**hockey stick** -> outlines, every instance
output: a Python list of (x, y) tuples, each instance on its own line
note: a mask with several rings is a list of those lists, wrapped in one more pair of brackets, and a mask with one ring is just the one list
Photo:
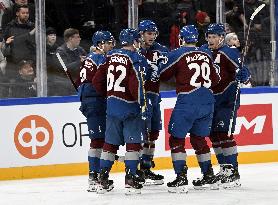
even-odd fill
[[(71, 75), (68, 70), (66, 66), (59, 53), (56, 53), (56, 55), (59, 61), (65, 72), (67, 76), (71, 82), (71, 83), (74, 87), (77, 92), (78, 90), (78, 89), (76, 85), (71, 76)], [(120, 162), (124, 162), (125, 158), (125, 156), (123, 156), (115, 155), (115, 160)]]
[[(141, 109), (142, 114), (144, 112), (146, 112), (147, 106), (147, 100), (145, 88), (144, 74), (142, 70), (140, 70), (141, 77), (142, 83), (143, 94), (144, 100), (144, 104)], [(143, 115), (142, 118), (145, 122), (147, 138), (147, 139), (150, 143), (150, 136), (146, 119), (144, 119)], [(149, 150), (151, 145), (149, 142)]]
[[(140, 72), (142, 83), (143, 96), (144, 100), (144, 104), (141, 108), (141, 112), (144, 113), (145, 112), (147, 108), (147, 104), (146, 93), (145, 88), (144, 75), (143, 71), (140, 70)], [(145, 120), (147, 119), (143, 119), (145, 117), (142, 116), (143, 121), (144, 120)]]
[[(245, 56), (247, 52), (249, 37), (249, 36), (251, 25), (255, 16), (265, 7), (265, 4), (261, 4), (252, 14), (250, 18), (250, 20), (248, 26), (247, 34), (245, 42), (245, 45), (243, 49), (241, 63), (241, 68), (244, 64)], [(228, 136), (229, 138), (232, 134), (232, 130), (234, 119), (235, 114), (236, 110), (236, 102), (238, 98), (240, 86), (240, 82), (238, 81), (236, 82), (237, 84), (235, 98), (233, 106), (233, 110), (232, 111), (229, 125)]]
[(68, 78), (71, 82), (71, 83), (77, 92), (78, 92), (78, 88), (73, 79), (72, 78), (72, 77), (66, 66), (59, 53), (57, 51), (56, 55), (58, 59), (66, 74)]
[(251, 24), (252, 23), (254, 18), (265, 6), (265, 4), (262, 4), (256, 9), (255, 10), (251, 16), (250, 19), (248, 26), (246, 40), (245, 39), (245, 44), (242, 55), (242, 60), (241, 62), (243, 66), (243, 64), (245, 59), (244, 58), (246, 54), (248, 46), (249, 36)]

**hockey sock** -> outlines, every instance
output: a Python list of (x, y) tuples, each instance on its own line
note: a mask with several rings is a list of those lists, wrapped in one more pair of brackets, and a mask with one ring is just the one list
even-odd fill
[(217, 132), (213, 132), (209, 137), (212, 143), (212, 146), (214, 150), (214, 152), (216, 156), (217, 160), (219, 164), (226, 164), (222, 149), (221, 144), (221, 140), (219, 138), (219, 133)]
[(150, 169), (152, 165), (153, 155), (154, 157), (155, 146), (154, 142), (149, 142), (151, 143), (144, 143), (142, 153), (141, 160), (140, 158), (141, 162), (141, 163), (145, 169)]
[(208, 172), (209, 168), (210, 168), (212, 167), (211, 162), (211, 155), (209, 146), (207, 144), (205, 137), (198, 136), (191, 134), (190, 138), (190, 142), (192, 146), (195, 151), (196, 156), (202, 173), (205, 174)]
[(155, 140), (157, 140), (159, 135), (159, 131), (154, 130), (150, 132), (148, 137), (147, 138), (147, 139), (143, 146), (142, 155), (140, 159), (144, 169), (150, 169), (152, 166), (152, 162), (154, 154), (155, 148)]
[(137, 170), (138, 162), (139, 164), (139, 159), (140, 151), (142, 148), (141, 144), (126, 144), (125, 164), (127, 170), (128, 169), (129, 169), (131, 173), (135, 175)]
[(237, 167), (238, 166), (237, 157), (238, 156), (236, 140), (235, 142), (233, 135), (229, 136), (228, 135), (227, 133), (219, 133), (219, 137), (221, 141), (221, 145), (225, 161), (227, 164), (231, 164), (235, 167)]
[(176, 174), (180, 174), (183, 171), (186, 164), (186, 152), (184, 146), (185, 148), (185, 139), (183, 138), (177, 138), (171, 135), (169, 139), (169, 143), (171, 150), (171, 154), (173, 166)]
[(95, 172), (99, 172), (100, 170), (100, 160), (102, 149), (104, 143), (104, 139), (100, 138), (98, 139), (91, 139), (90, 148), (88, 152), (89, 170), (90, 172), (94, 171)]
[(110, 171), (115, 160), (115, 156), (119, 147), (118, 145), (114, 145), (106, 143), (104, 143), (103, 150), (102, 154), (101, 152), (100, 165), (100, 169), (106, 168)]

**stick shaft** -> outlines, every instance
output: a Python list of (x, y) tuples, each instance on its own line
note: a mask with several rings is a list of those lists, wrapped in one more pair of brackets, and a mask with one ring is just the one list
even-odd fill
[[(242, 55), (241, 60), (241, 66), (245, 65), (244, 64), (245, 58), (245, 56), (247, 52), (248, 43), (249, 39), (250, 30), (252, 22), (255, 16), (264, 8), (265, 4), (262, 4), (254, 11), (250, 18), (250, 20), (248, 26), (247, 34), (245, 42), (245, 44)], [(229, 125), (228, 136), (230, 137), (232, 134), (232, 130), (234, 121), (234, 117), (236, 113), (236, 103), (238, 98), (240, 86), (238, 85), (240, 84), (237, 80), (237, 84), (235, 97), (234, 104), (230, 119)]]
[(66, 66), (59, 53), (57, 51), (56, 55), (58, 59), (66, 74), (68, 78), (71, 82), (71, 83), (75, 89), (77, 91), (78, 91), (78, 87), (77, 86), (72, 78), (72, 77)]

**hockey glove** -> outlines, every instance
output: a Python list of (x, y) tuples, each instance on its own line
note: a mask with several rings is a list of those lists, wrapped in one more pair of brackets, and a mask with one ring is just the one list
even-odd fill
[(151, 76), (151, 81), (154, 82), (158, 82), (159, 81), (158, 68), (159, 67), (155, 66), (157, 68), (153, 69)]
[(158, 71), (158, 66), (156, 64), (149, 61), (148, 64), (150, 68), (149, 70), (150, 72), (150, 80), (153, 82), (157, 82), (159, 80)]
[(248, 81), (250, 77), (250, 74), (248, 69), (244, 66), (243, 68), (242, 66), (241, 70), (240, 68), (236, 75), (236, 80), (241, 83), (244, 83)]

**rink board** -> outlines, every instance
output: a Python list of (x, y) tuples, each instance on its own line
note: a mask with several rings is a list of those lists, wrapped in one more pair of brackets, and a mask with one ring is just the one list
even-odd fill
[[(79, 111), (80, 102), (76, 96), (60, 97), (0, 100), (0, 114), (1, 118), (0, 129), (1, 136), (0, 141), (0, 180), (73, 175), (87, 174), (88, 170), (87, 155), (90, 142), (84, 116)], [(239, 158), (239, 163), (278, 162), (278, 116), (274, 113), (278, 113), (278, 88), (254, 88), (250, 89), (242, 89), (241, 100), (241, 107), (238, 114), (235, 137), (238, 144)], [(167, 125), (169, 121), (172, 110), (175, 104), (176, 96), (174, 92), (163, 92), (161, 106), (162, 111), (163, 129), (157, 142), (155, 155), (156, 169), (167, 169), (172, 167), (168, 142)], [(186, 144), (188, 157), (187, 163), (190, 167), (197, 166), (197, 161), (187, 139)], [(113, 167), (113, 171), (124, 171), (124, 164), (121, 162), (116, 162)], [(124, 155), (124, 147), (120, 148), (119, 155)], [(216, 163), (215, 156), (212, 163)]]

